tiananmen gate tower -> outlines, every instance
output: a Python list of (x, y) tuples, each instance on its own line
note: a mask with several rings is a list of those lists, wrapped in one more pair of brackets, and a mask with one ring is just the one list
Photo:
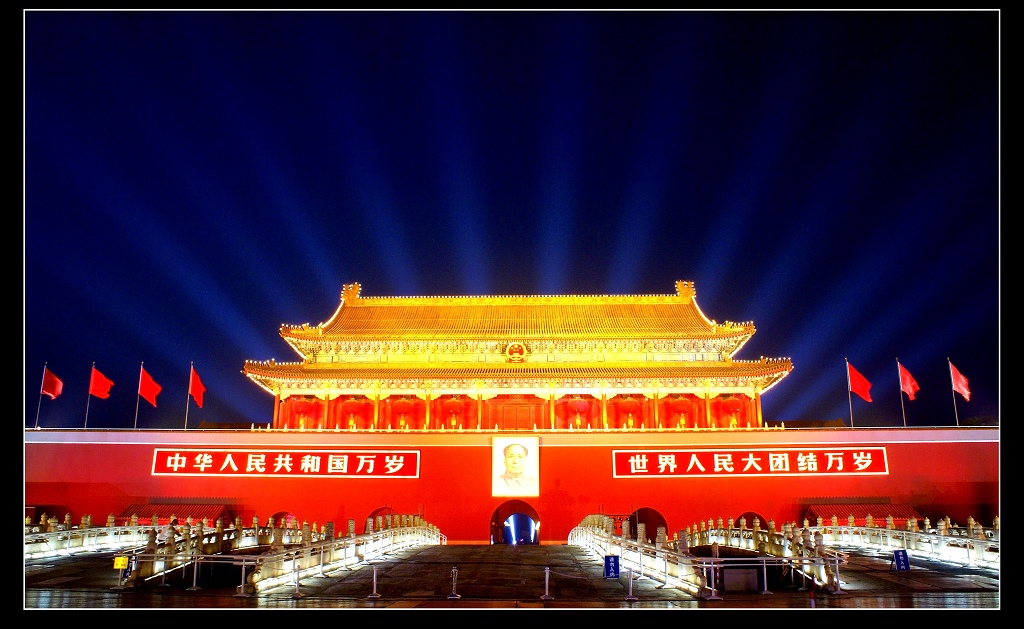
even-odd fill
[(831, 512), (840, 519), (888, 516), (991, 520), (998, 515), (999, 447), (998, 428), (783, 428), (762, 417), (761, 398), (793, 371), (790, 358), (736, 359), (755, 331), (753, 323), (716, 322), (700, 311), (693, 282), (678, 281), (672, 295), (622, 295), (367, 297), (359, 284), (344, 285), (336, 311), (322, 324), (283, 325), (279, 332), (298, 360), (245, 361), (242, 372), (274, 400), (271, 424), (244, 430), (137, 431), (25, 430), (25, 503), (51, 509), (51, 515), (112, 514), (120, 521), (136, 511), (141, 520), (176, 505), (179, 518), (212, 510), (248, 520), (287, 516), (344, 530), (353, 520), (359, 533), (367, 520), (382, 514), (420, 514), (453, 543), (502, 543), (523, 535), (505, 526), (510, 515), (523, 514), (530, 523), (529, 542), (558, 544), (588, 515), (599, 513), (643, 523), (651, 539), (659, 525), (671, 533), (713, 518), (784, 523)]

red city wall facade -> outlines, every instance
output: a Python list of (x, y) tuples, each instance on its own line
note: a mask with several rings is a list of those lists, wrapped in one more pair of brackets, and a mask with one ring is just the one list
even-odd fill
[[(809, 504), (837, 503), (836, 514), (845, 523), (842, 502), (909, 504), (933, 522), (947, 516), (963, 525), (970, 515), (987, 527), (999, 513), (999, 453), (998, 428), (962, 428), (940, 429), (764, 429), (742, 430), (508, 432), (504, 431), (418, 432), (170, 431), (26, 430), (25, 451), (25, 506), (48, 506), (60, 520), (69, 512), (75, 524), (88, 513), (97, 526), (135, 502), (223, 504), (246, 524), (285, 512), (311, 524), (334, 522), (336, 531), (345, 531), (351, 519), (361, 534), (366, 518), (385, 510), (397, 514), (420, 514), (453, 543), (486, 543), (492, 540), (494, 519), (511, 511), (533, 510), (540, 521), (539, 542), (561, 544), (587, 514), (627, 515), (641, 508), (655, 509), (664, 519), (670, 534), (698, 522), (753, 513), (780, 524), (802, 521)], [(491, 438), (538, 438), (539, 495), (508, 498), (491, 494), (496, 458)], [(268, 464), (282, 452), (291, 455), (292, 471), (275, 474), (245, 473), (242, 459), (250, 454), (268, 454)], [(631, 473), (625, 460), (637, 452), (647, 454), (651, 469), (661, 455), (677, 454), (674, 474)], [(350, 456), (347, 471), (299, 470), (299, 459), (309, 454)], [(844, 470), (824, 470), (825, 452), (846, 453)], [(789, 453), (789, 473), (768, 471), (767, 459)], [(374, 476), (354, 473), (358, 455), (375, 459)], [(388, 477), (382, 467), (400, 453), (409, 466)], [(857, 473), (852, 458), (858, 452), (874, 453), (872, 465)], [(734, 469), (714, 471), (709, 461), (732, 454)], [(818, 468), (812, 471), (794, 469), (808, 453), (817, 454)], [(216, 470), (232, 451), (240, 472)], [(740, 474), (744, 456), (760, 460), (764, 471), (749, 468)], [(696, 453), (706, 469), (684, 470)], [(207, 452), (209, 466), (196, 468), (197, 455)], [(167, 460), (185, 461), (179, 469), (168, 473)], [(884, 522), (885, 513), (877, 513), (876, 523)], [(152, 514), (136, 514), (145, 522)]]

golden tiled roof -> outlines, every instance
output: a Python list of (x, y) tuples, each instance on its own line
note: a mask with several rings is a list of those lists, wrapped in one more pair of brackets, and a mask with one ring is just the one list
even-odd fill
[(741, 344), (755, 331), (752, 323), (718, 323), (705, 317), (696, 304), (692, 282), (678, 282), (675, 295), (636, 295), (494, 296), (472, 297), (361, 297), (359, 284), (346, 285), (338, 308), (330, 320), (319, 325), (282, 326), (281, 337), (298, 341), (329, 342), (333, 340), (404, 340), (459, 341), (502, 340), (659, 339), (734, 338)]
[(660, 387), (678, 390), (711, 387), (723, 390), (768, 390), (793, 370), (790, 359), (732, 360), (733, 356), (756, 331), (752, 323), (719, 323), (706, 317), (696, 304), (693, 283), (679, 281), (673, 295), (603, 295), (437, 297), (362, 297), (359, 283), (344, 286), (340, 304), (330, 319), (318, 325), (282, 326), (279, 334), (301, 356), (301, 362), (247, 361), (243, 373), (269, 392), (285, 395), (313, 391), (339, 392), (377, 388), (399, 390), (422, 388), (450, 389), (519, 387), (525, 390), (555, 388)]

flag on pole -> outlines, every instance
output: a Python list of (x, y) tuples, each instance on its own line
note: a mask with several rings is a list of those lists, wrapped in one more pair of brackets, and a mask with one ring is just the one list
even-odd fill
[(90, 380), (89, 391), (90, 395), (103, 399), (109, 398), (111, 388), (115, 383), (107, 378), (93, 366)]
[(968, 379), (960, 373), (954, 365), (949, 361), (950, 370), (953, 390), (961, 394), (967, 402), (970, 400), (970, 391), (968, 387)]
[(145, 399), (153, 406), (157, 406), (156, 398), (163, 388), (156, 383), (144, 368), (140, 367), (141, 371), (140, 376), (139, 395)]
[(872, 385), (866, 378), (862, 375), (847, 361), (848, 371), (848, 375), (849, 391), (855, 393), (868, 402), (872, 402), (869, 391)]
[(920, 388), (918, 384), (907, 369), (898, 362), (899, 374), (901, 389), (903, 392), (907, 394), (909, 400), (915, 400), (916, 393)]
[(44, 366), (44, 371), (41, 389), (41, 393), (46, 395), (53, 399), (59, 396), (62, 392), (63, 382)]
[(201, 382), (199, 376), (194, 367), (191, 367), (189, 386), (189, 393), (195, 400), (198, 407), (202, 409), (203, 403), (203, 395), (206, 389)]

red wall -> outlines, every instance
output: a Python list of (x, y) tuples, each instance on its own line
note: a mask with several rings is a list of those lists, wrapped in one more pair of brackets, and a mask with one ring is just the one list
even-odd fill
[[(50, 505), (62, 521), (67, 511), (76, 525), (88, 513), (98, 526), (133, 502), (219, 502), (248, 524), (255, 514), (261, 523), (282, 510), (312, 524), (333, 521), (337, 530), (345, 530), (349, 519), (355, 520), (357, 532), (362, 532), (366, 517), (383, 506), (398, 514), (420, 513), (453, 543), (489, 541), (492, 513), (511, 498), (491, 497), (492, 460), (491, 437), (514, 435), (508, 432), (410, 433), (358, 432), (29, 430), (25, 442), (25, 506)], [(907, 503), (934, 522), (946, 515), (963, 525), (970, 515), (987, 527), (999, 512), (999, 445), (997, 428), (909, 429), (738, 430), (516, 433), (540, 438), (540, 496), (521, 499), (535, 509), (541, 520), (540, 539), (545, 543), (564, 543), (572, 527), (591, 513), (628, 514), (643, 506), (655, 509), (666, 519), (670, 533), (698, 522), (755, 512), (777, 523), (801, 521), (808, 505), (834, 502)], [(885, 447), (889, 473), (867, 476), (612, 478), (612, 450), (727, 449), (775, 447)], [(153, 476), (154, 448), (171, 448), (324, 449), (341, 448), (417, 450), (420, 454), (419, 478), (257, 477)]]

